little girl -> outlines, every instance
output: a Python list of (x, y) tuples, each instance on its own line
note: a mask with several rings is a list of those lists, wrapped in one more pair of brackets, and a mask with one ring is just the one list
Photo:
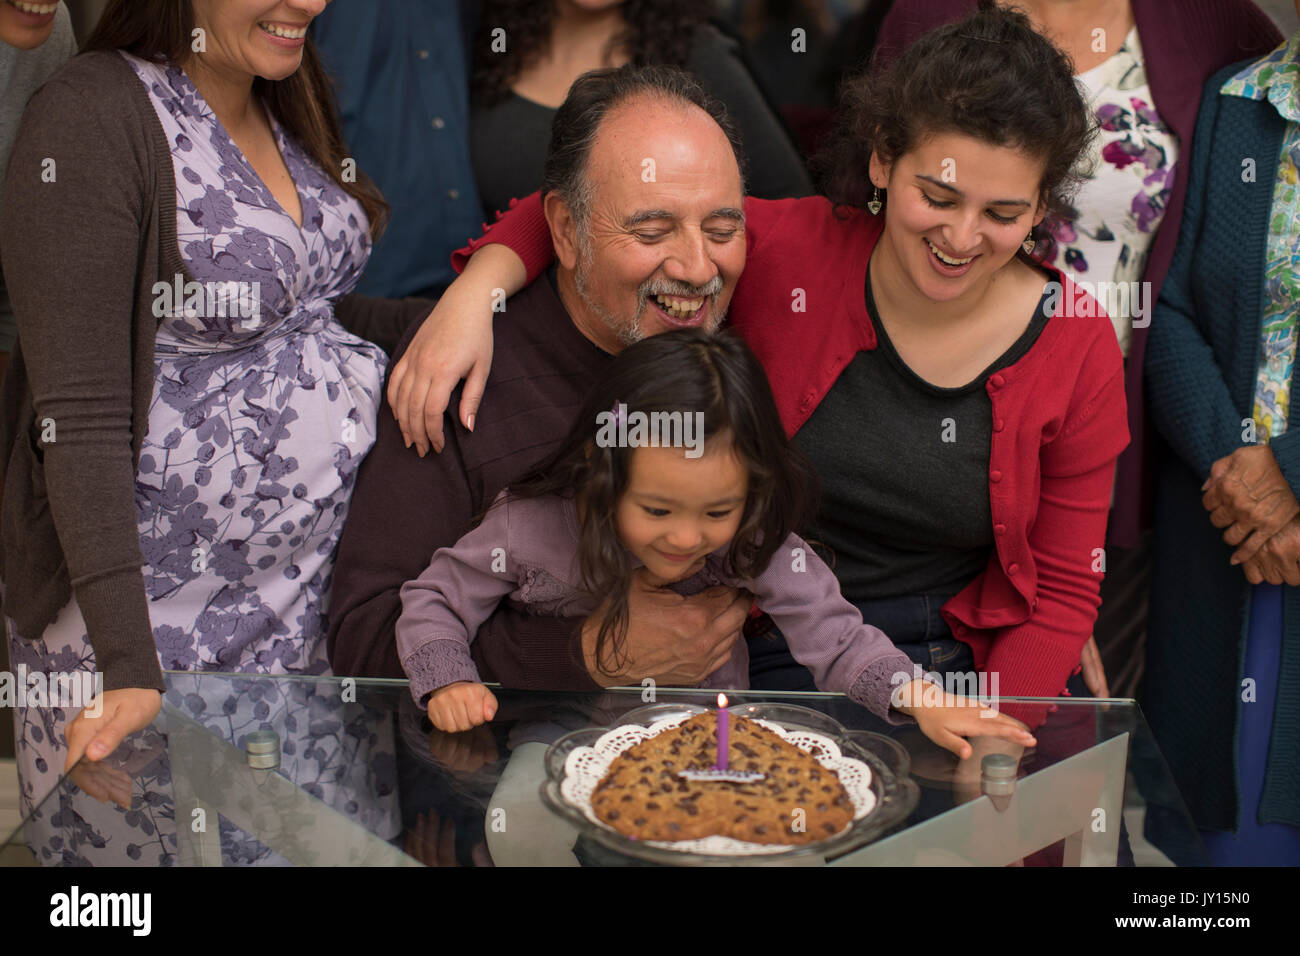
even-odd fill
[[(783, 631), (795, 658), (811, 670), (819, 689), (844, 693), (890, 723), (902, 723), (898, 713), (914, 716), (928, 737), (964, 758), (971, 752), (964, 735), (994, 735), (1032, 746), (1034, 739), (1019, 722), (912, 678), (913, 663), (843, 598), (832, 572), (793, 531), (807, 517), (814, 480), (810, 469), (788, 444), (764, 371), (739, 338), (685, 328), (652, 336), (622, 351), (593, 390), (565, 440), (550, 457), (501, 493), (477, 526), (451, 547), (437, 550), (426, 572), (401, 588), (403, 611), (395, 627), (399, 652), (414, 697), (441, 731), (459, 732), (493, 718), (497, 700), (479, 680), (468, 646), (481, 625), (506, 596), (539, 614), (590, 616), (604, 609), (595, 638), (583, 640), (589, 665), (611, 674), (619, 667), (627, 624), (627, 593), (635, 573), (646, 583), (689, 594), (717, 584), (746, 588)], [(748, 653), (741, 639), (726, 662), (705, 681), (705, 686), (743, 689), (748, 686)]]

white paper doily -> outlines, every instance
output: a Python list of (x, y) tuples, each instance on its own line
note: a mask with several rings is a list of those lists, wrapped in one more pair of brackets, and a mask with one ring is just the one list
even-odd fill
[[(663, 719), (650, 725), (623, 725), (604, 734), (590, 747), (578, 747), (569, 754), (565, 763), (565, 775), (560, 787), (562, 797), (595, 824), (612, 832), (618, 832), (597, 817), (592, 806), (592, 794), (607, 772), (612, 761), (631, 746), (683, 723), (694, 715), (684, 714)], [(876, 808), (876, 797), (870, 786), (872, 778), (870, 767), (862, 761), (843, 755), (836, 743), (823, 735), (805, 730), (789, 730), (771, 721), (746, 718), (774, 733), (793, 745), (811, 753), (824, 767), (836, 773), (854, 807), (854, 821), (864, 818)], [(745, 855), (787, 852), (805, 845), (761, 844), (715, 835), (701, 839), (677, 841), (644, 841), (645, 845), (683, 852), (711, 855)]]

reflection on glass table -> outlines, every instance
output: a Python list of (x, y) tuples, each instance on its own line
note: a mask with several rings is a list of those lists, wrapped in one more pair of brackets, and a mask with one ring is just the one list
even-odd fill
[[(542, 804), (546, 750), (570, 731), (620, 725), (622, 716), (648, 703), (641, 687), (595, 693), (493, 690), (501, 703), (495, 720), (464, 734), (446, 735), (433, 729), (401, 681), (172, 672), (159, 718), (97, 765), (83, 760), (50, 794), (25, 810), (23, 825), (0, 846), (3, 865), (592, 865), (645, 865), (590, 836)], [(865, 739), (874, 733), (894, 739), (900, 774), (919, 786), (919, 799), (908, 818), (864, 845), (829, 857), (801, 855), (792, 865), (1208, 865), (1209, 861), (1138, 706), (1131, 700), (1056, 700), (1037, 734), (1038, 746), (1009, 763), (1001, 779), (981, 757), (963, 763), (928, 741), (914, 726), (890, 727), (841, 694), (729, 692), (733, 707), (782, 702), (819, 711)], [(656, 703), (712, 706), (709, 692), (658, 688)]]

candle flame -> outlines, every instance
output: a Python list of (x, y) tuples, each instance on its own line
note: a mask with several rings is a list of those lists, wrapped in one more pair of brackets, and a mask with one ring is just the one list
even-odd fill
[(719, 693), (717, 697), (717, 705), (720, 710), (728, 706), (728, 700), (725, 694)]

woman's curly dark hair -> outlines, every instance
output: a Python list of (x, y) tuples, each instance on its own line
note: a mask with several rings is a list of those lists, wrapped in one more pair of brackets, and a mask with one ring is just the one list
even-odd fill
[(1071, 218), (1071, 199), (1084, 177), (1075, 165), (1095, 136), (1095, 123), (1077, 85), (1071, 60), (1033, 27), (1024, 13), (998, 8), (992, 0), (981, 0), (979, 11), (961, 21), (932, 30), (921, 37), (891, 65), (875, 65), (864, 74), (846, 81), (841, 96), (840, 127), (816, 163), (822, 190), (837, 206), (864, 207), (874, 191), (867, 170), (873, 148), (888, 163), (908, 153), (927, 135), (949, 132), (971, 136), (990, 144), (1021, 149), (1047, 162), (1040, 187), (1049, 216)]
[[(483, 0), (483, 10), (476, 38), (471, 90), (476, 103), (488, 107), (503, 99), (519, 73), (546, 50), (550, 42), (556, 0)], [(613, 40), (613, 46), (625, 49), (632, 65), (668, 65), (682, 67), (686, 66), (695, 32), (694, 27), (706, 19), (700, 0), (623, 0), (619, 8), (625, 27)], [(505, 28), (507, 44), (505, 53), (492, 52), (492, 30)]]

